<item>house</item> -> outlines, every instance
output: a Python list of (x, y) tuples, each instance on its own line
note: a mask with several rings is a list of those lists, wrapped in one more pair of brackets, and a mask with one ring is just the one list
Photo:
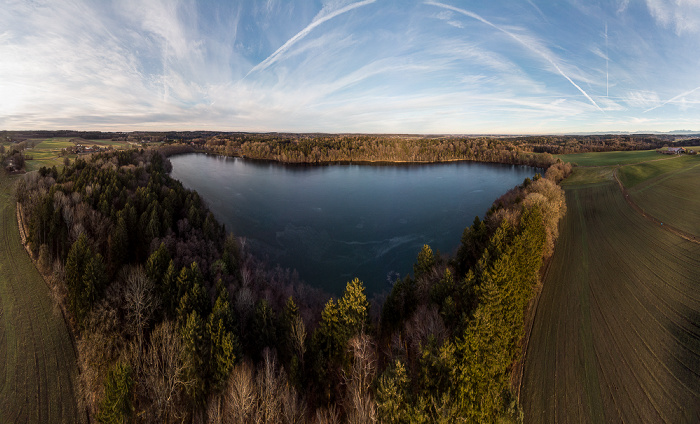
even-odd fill
[(671, 154), (678, 154), (685, 153), (685, 149), (682, 147), (669, 147), (668, 149), (668, 153)]

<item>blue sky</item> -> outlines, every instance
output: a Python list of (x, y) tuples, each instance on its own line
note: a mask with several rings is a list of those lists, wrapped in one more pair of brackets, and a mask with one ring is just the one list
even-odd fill
[(197, 129), (251, 131), (507, 134), (607, 131), (666, 131), (682, 129), (700, 130), (700, 0), (478, 0), (413, 1), (409, 0), (211, 1), (123, 0), (119, 1), (47, 0), (0, 0), (0, 129), (49, 129), (146, 130)]

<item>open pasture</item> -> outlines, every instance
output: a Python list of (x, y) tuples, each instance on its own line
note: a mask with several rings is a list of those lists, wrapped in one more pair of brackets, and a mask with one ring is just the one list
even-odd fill
[(648, 214), (660, 220), (695, 236), (700, 237), (700, 158), (693, 164), (689, 164), (686, 168), (640, 183), (628, 192), (635, 203)]
[(576, 167), (571, 175), (562, 182), (562, 186), (565, 187), (592, 184), (597, 184), (612, 181), (614, 180), (614, 171), (615, 167), (611, 166), (607, 166), (605, 167)]
[(600, 152), (579, 153), (573, 154), (555, 155), (555, 157), (560, 159), (565, 162), (569, 162), (581, 166), (603, 166), (629, 164), (639, 163), (663, 157), (654, 150), (637, 150), (635, 151), (622, 151)]
[(85, 421), (85, 416), (79, 412), (74, 393), (77, 373), (77, 363), (70, 335), (60, 313), (55, 311), (46, 285), (29, 258), (20, 241), (15, 211), (15, 203), (11, 196), (11, 185), (14, 180), (0, 175), (0, 423), (28, 422), (39, 423), (73, 423)]
[(527, 422), (697, 422), (700, 418), (700, 289), (700, 245), (689, 242), (648, 221), (626, 203), (616, 183), (566, 187), (568, 213), (561, 225), (561, 235), (542, 289), (527, 350), (521, 400)]
[(700, 163), (700, 155), (682, 155), (680, 156), (663, 156), (658, 160), (654, 160), (634, 165), (622, 166), (619, 171), (619, 176), (622, 183), (629, 189), (633, 189), (638, 185), (646, 182), (651, 183), (653, 179), (669, 177), (670, 173), (681, 172), (690, 167)]

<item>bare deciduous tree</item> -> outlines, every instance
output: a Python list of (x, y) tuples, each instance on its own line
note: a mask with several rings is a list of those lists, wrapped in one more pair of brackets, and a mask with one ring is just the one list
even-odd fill
[(316, 411), (315, 424), (341, 424), (340, 415), (335, 404), (331, 404), (328, 408), (319, 409)]
[(251, 364), (246, 361), (235, 366), (230, 376), (226, 392), (224, 408), (222, 413), (227, 423), (235, 424), (250, 423), (274, 423), (297, 424), (303, 423), (306, 415), (306, 405), (298, 396), (295, 389), (289, 385), (286, 373), (278, 364), (274, 352), (266, 348), (263, 352), (263, 360), (256, 372)]
[(173, 422), (181, 419), (183, 415), (178, 409), (185, 389), (191, 383), (186, 380), (186, 364), (184, 359), (182, 342), (173, 323), (169, 321), (165, 321), (156, 327), (151, 334), (149, 348), (144, 358), (144, 366), (143, 379), (148, 397), (151, 402), (153, 419), (160, 422)]
[(291, 330), (291, 336), (292, 344), (296, 352), (299, 356), (300, 360), (303, 364), (306, 347), (305, 342), (307, 334), (303, 319), (299, 316), (295, 316), (292, 323)]
[(276, 358), (269, 348), (265, 348), (263, 352), (263, 361), (257, 374), (256, 379), (256, 385), (258, 394), (259, 406), (255, 419), (255, 423), (265, 423), (280, 422), (281, 404), (281, 377), (278, 373), (277, 368)]
[(245, 361), (235, 366), (229, 378), (226, 401), (227, 401), (227, 418), (229, 423), (234, 424), (244, 424), (249, 422), (254, 412), (256, 401), (256, 392), (253, 368), (249, 362)]
[(351, 369), (345, 374), (346, 394), (346, 403), (345, 408), (348, 423), (358, 424), (373, 423), (377, 422), (377, 416), (376, 405), (370, 394), (370, 387), (376, 373), (376, 353), (371, 337), (365, 334), (361, 334), (350, 340), (350, 349), (352, 353), (353, 360)]
[(144, 269), (141, 267), (131, 268), (127, 275), (125, 283), (125, 305), (128, 320), (137, 339), (138, 344), (139, 356), (143, 351), (143, 335), (144, 329), (153, 316), (153, 314), (159, 305), (159, 300), (154, 292), (154, 284), (146, 276)]

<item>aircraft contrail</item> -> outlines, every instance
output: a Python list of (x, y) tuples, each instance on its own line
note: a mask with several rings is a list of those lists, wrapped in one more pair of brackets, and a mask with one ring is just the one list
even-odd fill
[(317, 20), (315, 20), (290, 39), (273, 53), (264, 60), (250, 70), (243, 79), (252, 73), (258, 71), (265, 69), (277, 61), (281, 55), (297, 42), (302, 39), (307, 35), (315, 28), (323, 23), (340, 15), (362, 6), (364, 6), (375, 2), (377, 0), (366, 0), (360, 2), (354, 3), (339, 9)]
[(479, 15), (469, 11), (441, 3), (432, 1), (428, 1), (424, 3), (427, 4), (451, 10), (455, 12), (460, 13), (477, 20), (498, 30), (504, 33), (512, 38), (520, 44), (547, 60), (556, 70), (576, 88), (600, 111), (604, 112), (602, 108), (578, 85), (568, 76), (560, 68), (547, 53), (535, 48), (516, 35), (498, 26), (483, 18)]
[(644, 111), (643, 113), (646, 113), (661, 107), (680, 98), (688, 95), (691, 94), (696, 91), (700, 90), (700, 87), (696, 87), (696, 88), (686, 92), (680, 94), (658, 105)]

